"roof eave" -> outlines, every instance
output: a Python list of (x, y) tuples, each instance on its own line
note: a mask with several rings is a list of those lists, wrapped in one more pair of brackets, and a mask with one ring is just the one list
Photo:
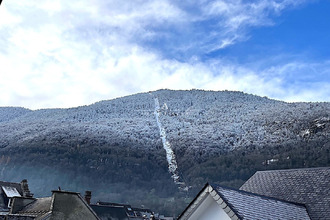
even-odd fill
[(226, 213), (232, 220), (237, 220), (242, 219), (237, 213), (221, 196), (212, 186), (211, 184), (207, 183), (206, 183), (204, 187), (202, 189), (193, 200), (187, 207), (180, 215), (177, 220), (188, 220), (191, 215), (200, 205), (207, 197), (207, 195), (210, 195), (217, 203)]

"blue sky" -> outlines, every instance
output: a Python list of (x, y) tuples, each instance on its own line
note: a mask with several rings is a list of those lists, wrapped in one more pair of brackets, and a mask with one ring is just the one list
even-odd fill
[(2, 95), (0, 106), (22, 106), (33, 109), (59, 107), (70, 107), (89, 104), (94, 102), (162, 88), (177, 89), (236, 90), (286, 101), (330, 101), (330, 32), (330, 0), (258, 0), (254, 1), (232, 0), (198, 0), (188, 3), (172, 0), (136, 0), (132, 1), (104, 0), (87, 1), (81, 0), (41, 0), (20, 1), (16, 0), (4, 0), (0, 7), (0, 91)]

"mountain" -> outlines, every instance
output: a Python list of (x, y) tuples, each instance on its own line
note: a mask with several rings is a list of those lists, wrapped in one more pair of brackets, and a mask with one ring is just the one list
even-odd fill
[(301, 167), (330, 166), (330, 146), (329, 142), (330, 126), (330, 103), (288, 103), (238, 92), (224, 91), (220, 92), (196, 90), (184, 91), (158, 90), (158, 91), (133, 95), (70, 109), (43, 109), (34, 111), (23, 108), (6, 107), (0, 108), (0, 179), (10, 181), (19, 181), (25, 178), (29, 180), (31, 190), (38, 196), (48, 195), (50, 190), (59, 186), (63, 189), (77, 191), (92, 190), (94, 200), (105, 200), (115, 202), (127, 202), (146, 205), (175, 214), (183, 210), (175, 204), (186, 201), (207, 181), (238, 187), (257, 170)]

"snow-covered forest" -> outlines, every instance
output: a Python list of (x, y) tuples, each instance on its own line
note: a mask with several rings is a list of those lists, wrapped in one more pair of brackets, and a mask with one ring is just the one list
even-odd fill
[[(168, 137), (175, 149), (183, 148), (190, 151), (203, 150), (202, 154), (210, 154), (251, 145), (274, 145), (291, 139), (313, 138), (313, 129), (322, 130), (330, 121), (330, 103), (287, 103), (245, 94), (240, 92), (216, 92), (195, 90), (187, 91), (160, 90), (152, 93), (160, 102), (160, 120), (164, 127)], [(92, 105), (68, 109), (48, 109), (32, 111), (24, 108), (0, 108), (0, 147), (13, 146), (19, 146), (38, 143), (54, 145), (58, 142), (91, 146), (91, 142), (94, 146), (111, 145), (128, 145), (137, 148), (153, 148), (161, 144), (157, 123), (154, 114), (155, 105), (154, 98), (147, 93), (143, 93), (108, 101), (102, 101)]]

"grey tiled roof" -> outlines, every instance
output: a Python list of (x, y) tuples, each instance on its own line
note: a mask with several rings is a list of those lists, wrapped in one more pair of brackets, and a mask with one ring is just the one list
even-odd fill
[(246, 182), (239, 189), (251, 192), (284, 200), (294, 202), (305, 204), (311, 219), (330, 219), (330, 167), (326, 167), (324, 168), (312, 168), (284, 170), (262, 171), (257, 172)]
[(212, 188), (216, 190), (219, 195), (236, 214), (240, 219), (304, 219), (310, 219), (306, 210), (305, 206), (275, 199), (263, 196), (258, 195), (244, 191), (231, 189), (211, 184)]
[(129, 220), (128, 216), (127, 216), (125, 207), (115, 207), (99, 205), (90, 205), (91, 207), (98, 216), (103, 220), (117, 219), (118, 220)]
[[(33, 199), (28, 198), (19, 198), (20, 200), (14, 199), (11, 211), (12, 216), (15, 217), (20, 216), (21, 218), (26, 217), (32, 217), (38, 219), (45, 219), (60, 220), (64, 219), (95, 220), (99, 219), (96, 214), (92, 209), (80, 195), (79, 193), (64, 191), (52, 191), (52, 197), (37, 198)], [(25, 200), (29, 199), (29, 201)], [(15, 205), (17, 202), (17, 206)]]
[(32, 203), (28, 205), (22, 210), (17, 213), (24, 215), (26, 215), (30, 214), (31, 215), (40, 216), (45, 214), (51, 211), (52, 201), (52, 197), (46, 197), (44, 198), (38, 198)]

